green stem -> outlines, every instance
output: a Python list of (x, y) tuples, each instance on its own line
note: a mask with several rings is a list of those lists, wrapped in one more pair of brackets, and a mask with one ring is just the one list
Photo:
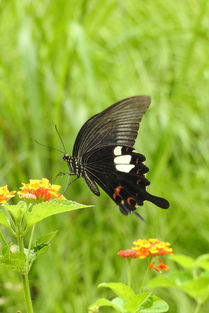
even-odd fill
[(128, 286), (131, 287), (131, 260), (129, 259), (127, 259), (127, 276)]
[(35, 228), (35, 224), (32, 228), (32, 229), (29, 241), (27, 256), (26, 264), (26, 268), (29, 273), (30, 267), (29, 260), (31, 248), (34, 234)]
[(152, 256), (148, 262), (148, 264), (146, 268), (144, 276), (142, 280), (140, 291), (141, 292), (142, 292), (145, 282), (146, 281), (149, 269), (149, 267), (152, 261)]
[(195, 313), (199, 313), (201, 305), (200, 301), (199, 303), (198, 301), (194, 312)]
[[(23, 285), (25, 299), (26, 309), (27, 313), (33, 313), (33, 309), (31, 297), (29, 282), (28, 275), (28, 270), (26, 267), (26, 270), (24, 274), (21, 274)], [(18, 235), (17, 240), (19, 248), (19, 251), (22, 253), (24, 253), (24, 246), (23, 237)]]

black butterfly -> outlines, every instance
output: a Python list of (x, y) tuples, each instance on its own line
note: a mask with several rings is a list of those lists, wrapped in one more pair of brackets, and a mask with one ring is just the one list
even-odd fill
[(73, 155), (64, 154), (63, 158), (68, 164), (70, 171), (70, 175), (77, 175), (77, 177), (83, 177), (91, 190), (95, 195), (99, 196), (100, 194), (97, 184), (104, 190), (119, 207), (120, 211), (125, 215), (127, 215), (135, 210), (137, 205), (143, 205), (145, 199), (164, 209), (169, 208), (169, 202), (162, 198), (152, 195), (146, 191), (146, 186), (151, 183), (144, 176), (149, 170), (143, 163), (146, 159), (143, 155), (136, 152), (133, 147), (137, 134), (140, 122), (151, 102), (150, 96), (133, 96), (117, 102), (106, 109), (87, 120), (78, 133), (73, 150)]

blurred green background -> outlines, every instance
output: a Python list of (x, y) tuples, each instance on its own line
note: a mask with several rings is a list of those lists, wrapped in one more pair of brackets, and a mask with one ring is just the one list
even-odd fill
[[(130, 247), (133, 239), (155, 237), (171, 242), (176, 253), (183, 253), (195, 257), (203, 253), (208, 253), (209, 225), (208, 195), (209, 185), (209, 98), (209, 2), (205, 0), (154, 0), (139, 1), (95, 0), (38, 0), (34, 1), (0, 0), (0, 185), (8, 184), (11, 190), (32, 178), (53, 177), (60, 171), (67, 171), (67, 165), (63, 162), (61, 153), (37, 145), (35, 139), (48, 146), (61, 148), (60, 142), (54, 128), (56, 123), (70, 154), (77, 133), (86, 119), (114, 102), (131, 95), (146, 94), (152, 96), (152, 105), (144, 117), (136, 145), (137, 150), (146, 155), (150, 171), (147, 176), (152, 182), (149, 188), (150, 192), (167, 198), (171, 204), (170, 210), (162, 210), (149, 203), (139, 210), (146, 220), (146, 225), (133, 216), (125, 217), (103, 192), (99, 199), (91, 193), (82, 179), (73, 184), (68, 191), (68, 198), (87, 204), (95, 204), (94, 208), (79, 211), (50, 218), (38, 226), (37, 236), (47, 231), (58, 229), (59, 233), (49, 252), (38, 260), (32, 269), (31, 283), (36, 312), (52, 313), (87, 313), (87, 307), (99, 297), (106, 295), (108, 291), (96, 288), (101, 281), (126, 281), (125, 262), (116, 255), (118, 250)], [(14, 313), (19, 309), (24, 312), (22, 291), (15, 274), (0, 266), (0, 312)], [(182, 313), (193, 312), (193, 301), (176, 290), (155, 290), (170, 304), (170, 313), (178, 312)], [(144, 270), (143, 260), (134, 264), (134, 286), (139, 286)], [(55, 181), (65, 187), (67, 181), (65, 177)], [(207, 302), (201, 312), (209, 312)]]

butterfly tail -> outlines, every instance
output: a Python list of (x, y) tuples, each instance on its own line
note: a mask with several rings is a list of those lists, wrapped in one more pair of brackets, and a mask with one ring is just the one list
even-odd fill
[(146, 200), (150, 201), (151, 202), (159, 207), (163, 209), (168, 209), (170, 205), (168, 201), (166, 199), (156, 196), (152, 195), (147, 192), (146, 194), (147, 194)]

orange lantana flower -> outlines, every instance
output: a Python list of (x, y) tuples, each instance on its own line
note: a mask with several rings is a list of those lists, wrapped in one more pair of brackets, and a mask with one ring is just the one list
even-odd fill
[(127, 249), (125, 250), (120, 250), (117, 254), (122, 257), (125, 258), (138, 258), (138, 255), (136, 251), (131, 249)]
[(10, 199), (15, 196), (16, 191), (11, 191), (11, 193), (8, 189), (7, 185), (0, 187), (0, 204), (2, 204), (6, 202)]
[(162, 263), (160, 263), (157, 265), (156, 266), (154, 262), (151, 262), (149, 266), (150, 271), (151, 270), (154, 269), (156, 271), (161, 273), (163, 270), (166, 271), (170, 270), (169, 269), (169, 268), (166, 264)]
[(161, 241), (162, 240), (156, 239), (139, 239), (133, 242), (134, 246), (132, 249), (136, 251), (137, 251), (139, 258), (142, 259), (153, 256), (160, 256), (168, 254), (172, 255), (173, 253), (173, 251), (171, 247), (170, 248), (170, 243)]
[(33, 180), (32, 178), (28, 184), (23, 184), (23, 186), (19, 189), (21, 189), (18, 193), (19, 197), (23, 199), (30, 199), (35, 200), (48, 201), (54, 198), (65, 199), (63, 195), (58, 192), (61, 187), (62, 186), (56, 185), (54, 185), (50, 184), (49, 180), (45, 178), (44, 178), (40, 180)]
[[(160, 257), (168, 254), (173, 255), (173, 251), (168, 242), (164, 242), (158, 239), (138, 239), (132, 243), (135, 245), (131, 248), (133, 249), (121, 250), (116, 254), (124, 258), (137, 258), (141, 259), (150, 258), (150, 262), (149, 269), (151, 270), (153, 269), (161, 273), (164, 269), (166, 271), (170, 268), (165, 264), (164, 264), (162, 259), (158, 257)], [(156, 262), (153, 262), (153, 258), (158, 258), (158, 263), (156, 266)]]

